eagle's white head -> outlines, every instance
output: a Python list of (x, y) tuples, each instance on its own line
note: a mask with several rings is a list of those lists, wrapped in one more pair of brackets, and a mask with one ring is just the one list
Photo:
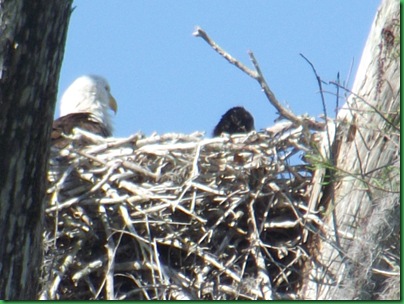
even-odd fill
[(62, 96), (60, 104), (60, 116), (63, 116), (74, 113), (91, 113), (94, 119), (103, 124), (112, 134), (112, 123), (109, 109), (113, 110), (116, 114), (117, 109), (117, 105), (116, 101), (110, 92), (110, 87), (106, 79), (102, 77), (94, 75), (86, 75), (78, 78), (69, 86)]

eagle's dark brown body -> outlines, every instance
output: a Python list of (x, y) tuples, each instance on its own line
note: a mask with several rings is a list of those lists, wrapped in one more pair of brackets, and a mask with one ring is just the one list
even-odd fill
[(79, 128), (83, 130), (103, 137), (108, 137), (112, 136), (110, 130), (103, 124), (99, 122), (93, 118), (91, 113), (73, 113), (61, 117), (54, 121), (51, 136), (51, 140), (52, 146), (56, 147), (61, 148), (67, 145), (68, 141), (63, 135), (63, 134), (67, 135), (71, 134), (74, 128)]
[(215, 128), (213, 132), (213, 136), (218, 136), (222, 133), (234, 134), (239, 133), (247, 133), (255, 129), (254, 124), (254, 119), (252, 115), (246, 110), (242, 107), (234, 107), (227, 111), (222, 117), (218, 124)]

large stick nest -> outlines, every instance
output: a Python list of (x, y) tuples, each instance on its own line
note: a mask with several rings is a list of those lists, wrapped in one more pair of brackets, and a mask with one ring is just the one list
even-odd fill
[[(287, 122), (261, 132), (212, 138), (205, 138), (199, 133), (189, 135), (171, 134), (147, 137), (137, 134), (125, 139), (103, 139), (78, 132), (65, 149), (53, 149), (49, 172), (49, 203), (46, 210), (45, 260), (42, 298), (53, 299), (258, 299), (295, 298), (303, 277), (303, 266), (307, 255), (304, 243), (308, 216), (307, 189), (312, 177), (311, 171), (298, 156), (310, 150), (311, 135), (302, 127), (296, 127)], [(81, 146), (84, 137), (89, 145)]]

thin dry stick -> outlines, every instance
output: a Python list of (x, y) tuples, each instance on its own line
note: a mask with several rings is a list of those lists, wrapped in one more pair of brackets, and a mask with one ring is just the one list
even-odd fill
[(251, 249), (250, 248), (250, 252), (254, 259), (257, 267), (257, 277), (261, 291), (262, 291), (262, 295), (265, 300), (273, 300), (272, 288), (271, 283), (270, 276), (267, 269), (265, 265), (265, 260), (260, 249), (260, 245), (261, 241), (260, 238), (260, 234), (258, 231), (257, 223), (255, 217), (254, 203), (258, 195), (258, 191), (248, 205), (250, 222), (249, 236)]
[(208, 36), (206, 32), (199, 27), (196, 27), (194, 33), (193, 31), (193, 35), (196, 37), (200, 37), (206, 41), (211, 47), (223, 57), (230, 63), (234, 65), (240, 69), (245, 73), (251, 77), (255, 79), (257, 79), (258, 75), (257, 72), (253, 71), (244, 65), (239, 61), (233, 57), (218, 45)]
[[(332, 154), (331, 141), (334, 141), (336, 134), (332, 140), (330, 137), (330, 132), (328, 126), (328, 122), (327, 124), (328, 118), (326, 108), (325, 100), (322, 87), (322, 83), (321, 79), (316, 70), (313, 64), (302, 54), (300, 54), (309, 64), (311, 67), (318, 83), (319, 88), (323, 107), (323, 112), (325, 116), (326, 123), (325, 124), (329, 154), (329, 159), (332, 166), (335, 166), (334, 162), (334, 158)], [(333, 224), (335, 232), (335, 241), (338, 248), (341, 248), (340, 241), (338, 233), (338, 226), (335, 205), (334, 188), (332, 187), (330, 188), (331, 194), (331, 203), (333, 207), (332, 210)], [(334, 170), (329, 170), (330, 180), (333, 184), (334, 180)], [(337, 96), (338, 99), (338, 93)]]
[(56, 295), (58, 290), (59, 285), (61, 282), (63, 277), (74, 262), (74, 258), (79, 250), (82, 248), (83, 240), (79, 239), (78, 241), (73, 248), (73, 250), (64, 258), (63, 262), (60, 266), (54, 279), (50, 287), (48, 292), (49, 298), (47, 298), (45, 294), (41, 295), (40, 299), (49, 299), (53, 300), (56, 299)]
[(113, 241), (111, 228), (109, 224), (107, 212), (104, 206), (100, 204), (99, 209), (100, 213), (102, 222), (104, 227), (107, 239), (107, 243), (105, 245), (107, 256), (107, 264), (104, 282), (103, 283), (98, 290), (96, 298), (97, 298), (101, 291), (104, 284), (105, 284), (105, 296), (107, 300), (111, 300), (115, 299), (114, 288), (114, 265), (115, 261), (114, 256), (115, 251), (114, 248), (116, 248), (114, 241)]
[(323, 130), (323, 124), (304, 117), (299, 117), (289, 110), (281, 105), (281, 104), (277, 99), (274, 94), (270, 89), (261, 71), (258, 63), (256, 59), (251, 51), (249, 51), (249, 55), (255, 67), (256, 71), (251, 70), (239, 61), (233, 57), (218, 45), (208, 36), (206, 32), (197, 26), (193, 34), (193, 36), (200, 37), (206, 41), (210, 46), (230, 63), (234, 65), (248, 75), (256, 80), (260, 85), (269, 101), (276, 109), (280, 113), (281, 118), (285, 118), (291, 121), (297, 125), (306, 125), (310, 128), (314, 130)]
[[(304, 56), (304, 55), (300, 53), (300, 56), (304, 58), (306, 61), (311, 67), (318, 83), (319, 88), (320, 92), (321, 99), (323, 107), (323, 112), (325, 116), (325, 121), (327, 122), (328, 120), (327, 110), (325, 100), (324, 93), (322, 86), (322, 81), (316, 70), (314, 66), (309, 59)], [(329, 152), (331, 153), (331, 140), (329, 136), (328, 124), (326, 123), (325, 124), (325, 125), (327, 136)], [(337, 93), (337, 97), (338, 99), (338, 95)], [(331, 159), (331, 155), (330, 153), (330, 157)]]

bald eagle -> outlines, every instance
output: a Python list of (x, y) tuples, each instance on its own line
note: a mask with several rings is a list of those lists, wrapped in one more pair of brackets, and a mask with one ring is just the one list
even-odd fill
[(60, 118), (54, 121), (51, 136), (52, 146), (61, 147), (67, 144), (64, 135), (68, 135), (72, 133), (73, 129), (77, 127), (85, 131), (104, 137), (108, 137), (112, 136), (113, 127), (109, 110), (117, 112), (117, 104), (110, 92), (110, 87), (106, 79), (102, 77), (94, 75), (86, 75), (78, 78), (69, 86), (62, 96), (60, 104)]
[(222, 133), (234, 134), (239, 133), (247, 133), (255, 129), (254, 124), (254, 119), (252, 115), (246, 110), (242, 107), (233, 107), (224, 114), (219, 122), (215, 128), (214, 127), (213, 136), (218, 136)]

